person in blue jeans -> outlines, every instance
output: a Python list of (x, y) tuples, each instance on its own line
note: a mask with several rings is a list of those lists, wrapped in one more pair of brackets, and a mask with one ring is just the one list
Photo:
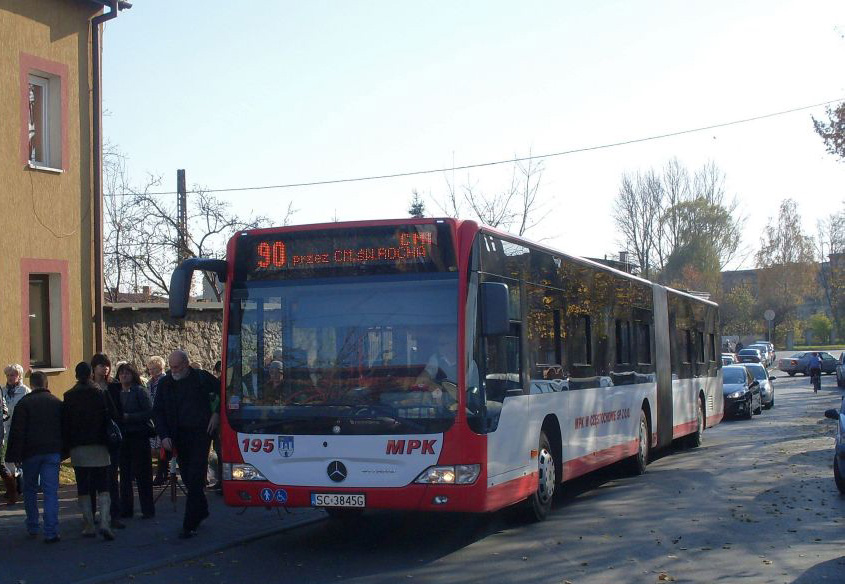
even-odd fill
[(23, 397), (17, 405), (12, 421), (6, 455), (7, 460), (22, 464), (27, 531), (31, 537), (38, 537), (40, 530), (40, 520), (37, 497), (39, 482), (44, 496), (44, 543), (55, 543), (60, 541), (58, 518), (59, 506), (58, 502), (59, 466), (62, 456), (62, 402), (48, 391), (46, 374), (36, 371), (31, 374), (32, 392)]

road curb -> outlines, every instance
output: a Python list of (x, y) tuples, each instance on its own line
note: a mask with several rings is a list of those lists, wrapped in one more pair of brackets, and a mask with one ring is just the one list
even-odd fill
[[(297, 528), (326, 520), (326, 516), (322, 514), (312, 517), (304, 517), (286, 525), (272, 528), (250, 534), (238, 539), (224, 542), (212, 543), (205, 546), (194, 547), (179, 554), (99, 575), (79, 580), (74, 580), (72, 584), (105, 584), (133, 574), (147, 572), (216, 552), (278, 534)], [(200, 534), (194, 541), (200, 542), (202, 538)]]

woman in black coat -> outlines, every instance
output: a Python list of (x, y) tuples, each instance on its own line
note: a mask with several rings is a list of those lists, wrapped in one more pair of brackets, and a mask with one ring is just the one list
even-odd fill
[[(78, 502), (83, 516), (83, 536), (90, 537), (96, 535), (94, 524), (94, 507), (100, 508), (100, 530), (106, 540), (114, 539), (110, 518), (111, 500), (108, 481), (110, 458), (106, 433), (107, 425), (117, 417), (116, 409), (109, 396), (94, 385), (91, 379), (92, 369), (87, 363), (81, 362), (76, 367), (77, 384), (64, 394), (64, 404), (62, 412), (62, 432), (64, 448), (69, 451), (77, 485)], [(92, 505), (92, 497), (96, 503)]]
[(147, 519), (155, 516), (155, 509), (152, 486), (152, 467), (150, 441), (152, 406), (150, 398), (142, 384), (137, 369), (128, 362), (118, 366), (117, 375), (120, 385), (119, 391), (121, 418), (119, 422), (123, 435), (123, 440), (121, 444), (119, 465), (120, 481), (121, 514), (123, 518), (132, 518), (134, 511), (133, 479), (137, 485), (140, 504), (143, 518)]

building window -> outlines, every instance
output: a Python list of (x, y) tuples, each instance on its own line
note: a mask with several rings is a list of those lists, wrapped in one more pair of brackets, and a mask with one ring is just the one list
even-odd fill
[(58, 79), (42, 75), (29, 74), (29, 121), (28, 125), (29, 147), (29, 161), (32, 165), (51, 168), (61, 168), (60, 108), (58, 97), (60, 92)]
[(29, 278), (29, 299), (30, 365), (34, 367), (48, 367), (52, 366), (50, 339), (50, 322), (49, 275), (43, 274), (31, 274)]
[(21, 154), (22, 162), (31, 168), (46, 169), (59, 171), (64, 169), (67, 144), (68, 74), (68, 65), (51, 61), (32, 55), (21, 53), (20, 58), (21, 140)]
[(69, 358), (68, 262), (63, 260), (27, 259), (23, 258), (21, 264), (22, 350), (25, 362), (25, 368), (42, 369), (66, 368)]

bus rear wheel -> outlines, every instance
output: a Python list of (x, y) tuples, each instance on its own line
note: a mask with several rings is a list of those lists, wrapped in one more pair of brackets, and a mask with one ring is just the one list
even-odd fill
[(648, 422), (645, 411), (641, 410), (638, 432), (638, 439), (637, 452), (628, 459), (627, 464), (628, 471), (633, 475), (640, 475), (645, 473), (648, 462), (650, 451), (649, 429)]
[(696, 432), (688, 436), (688, 441), (687, 443), (690, 448), (694, 448), (699, 447), (702, 443), (705, 423), (704, 402), (700, 397), (698, 401), (697, 421)]
[(551, 509), (556, 486), (556, 479), (555, 464), (550, 443), (544, 431), (541, 431), (539, 440), (538, 461), (538, 485), (536, 491), (526, 500), (528, 518), (533, 521), (541, 521), (546, 519)]

